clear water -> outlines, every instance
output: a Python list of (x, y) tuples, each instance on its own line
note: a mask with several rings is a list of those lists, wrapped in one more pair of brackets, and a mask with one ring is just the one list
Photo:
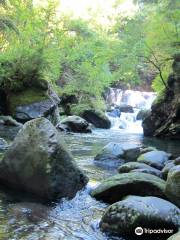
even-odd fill
[(90, 180), (89, 183), (85, 189), (77, 193), (76, 197), (70, 201), (64, 200), (55, 203), (51, 206), (44, 206), (40, 204), (26, 201), (22, 197), (20, 201), (15, 201), (12, 195), (10, 196), (6, 194), (1, 190), (0, 193), (0, 239), (22, 240), (26, 239), (31, 240), (54, 240), (58, 239), (63, 240), (99, 240), (116, 239), (105, 236), (99, 229), (98, 224), (100, 219), (107, 206), (107, 205), (90, 197), (89, 193), (91, 189), (104, 179), (116, 173), (116, 167), (114, 165), (106, 166), (101, 165), (97, 166), (93, 160), (94, 157), (104, 145), (112, 141), (123, 143), (131, 143), (142, 144), (145, 142), (149, 145), (156, 145), (163, 147), (167, 150), (172, 151), (177, 154), (180, 154), (180, 149), (176, 142), (163, 142), (159, 140), (157, 145), (155, 140), (149, 139), (145, 139), (142, 134), (132, 133), (122, 130), (109, 129), (111, 130), (96, 130), (91, 134), (73, 134), (63, 135), (68, 147), (72, 152), (80, 168), (82, 168), (88, 176)]

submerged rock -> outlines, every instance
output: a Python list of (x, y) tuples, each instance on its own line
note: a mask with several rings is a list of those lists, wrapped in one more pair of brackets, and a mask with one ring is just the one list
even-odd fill
[(120, 173), (137, 172), (141, 172), (151, 174), (161, 178), (162, 177), (162, 173), (161, 171), (154, 168), (146, 164), (137, 162), (130, 162), (126, 163), (122, 165), (118, 168), (118, 172)]
[(168, 197), (172, 203), (173, 202), (175, 204), (179, 207), (180, 207), (180, 166), (176, 166), (170, 170), (168, 174), (168, 178), (167, 179), (165, 192)]
[[(100, 225), (101, 230), (120, 237), (124, 236), (129, 238), (127, 239), (150, 239), (148, 238), (156, 240), (161, 238), (158, 237), (162, 237), (162, 239), (166, 239), (175, 232), (177, 232), (180, 225), (180, 218), (179, 220), (180, 210), (176, 206), (169, 202), (165, 200), (155, 197), (150, 197), (129, 196), (125, 200), (115, 203), (108, 208), (103, 216), (101, 220)], [(150, 235), (145, 232), (143, 232), (142, 236), (135, 235), (135, 230), (137, 227), (143, 228), (139, 230), (143, 231), (146, 227), (146, 229), (154, 229), (158, 230), (161, 229), (172, 230), (168, 233), (159, 234), (155, 233)]]
[(73, 132), (86, 133), (90, 133), (91, 131), (90, 125), (87, 121), (82, 118), (78, 116), (70, 116), (66, 117), (66, 118), (62, 120), (60, 124), (64, 125), (67, 131)]
[(110, 121), (104, 113), (100, 111), (97, 111), (92, 109), (90, 110), (85, 110), (85, 111), (81, 113), (81, 117), (83, 118), (90, 123), (92, 123), (95, 127), (100, 128), (109, 129), (111, 127), (111, 123)]
[(170, 156), (171, 155), (163, 151), (151, 151), (149, 152), (148, 152), (139, 156), (139, 158), (137, 160), (138, 162), (145, 163), (148, 165), (149, 165), (160, 170), (164, 167)]
[(51, 123), (50, 121), (44, 118), (39, 118), (34, 120), (33, 120), (26, 123), (18, 134), (13, 143), (6, 152), (3, 159), (0, 164), (0, 182), (12, 188), (30, 193), (40, 198), (44, 201), (54, 200), (53, 199), (65, 197), (70, 198), (74, 197), (77, 191), (81, 189), (87, 183), (87, 179), (77, 166), (72, 157), (65, 147), (62, 137)]
[(122, 200), (122, 198), (129, 195), (150, 196), (155, 196), (165, 198), (165, 181), (164, 181), (158, 177), (149, 174), (143, 173), (131, 173), (133, 172), (128, 173), (118, 174), (105, 180), (96, 188), (90, 194), (98, 200), (103, 200), (104, 202), (111, 203), (118, 202), (116, 201)]

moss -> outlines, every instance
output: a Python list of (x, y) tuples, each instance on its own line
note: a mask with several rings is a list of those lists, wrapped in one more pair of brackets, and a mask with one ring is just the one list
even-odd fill
[(22, 92), (14, 93), (13, 93), (10, 98), (10, 109), (12, 113), (14, 112), (16, 107), (20, 105), (32, 104), (32, 103), (44, 100), (48, 99), (47, 98), (46, 92), (38, 89), (28, 89)]

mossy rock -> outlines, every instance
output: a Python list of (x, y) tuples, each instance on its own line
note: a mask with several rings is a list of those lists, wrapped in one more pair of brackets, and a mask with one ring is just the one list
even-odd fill
[[(121, 201), (115, 203), (109, 207), (107, 209), (101, 220), (100, 225), (101, 230), (110, 234), (132, 240), (136, 239), (147, 240), (167, 239), (173, 233), (177, 232), (180, 226), (180, 222), (179, 218), (180, 210), (176, 206), (169, 202), (165, 200), (155, 197), (148, 197), (130, 196)], [(170, 229), (172, 232), (153, 234), (146, 234), (145, 232), (141, 236), (135, 234), (135, 229), (139, 227), (142, 228), (142, 233), (144, 229)], [(172, 238), (171, 240), (175, 239), (178, 240), (178, 238)]]
[(46, 100), (48, 98), (46, 92), (38, 89), (28, 89), (21, 92), (13, 93), (12, 93), (10, 97), (10, 110), (13, 114), (15, 111), (17, 106), (27, 105), (30, 104), (41, 101)]
[(140, 173), (132, 172), (128, 173), (118, 174), (105, 180), (96, 188), (90, 194), (98, 200), (101, 200), (108, 203), (112, 203), (116, 202), (129, 195), (150, 196), (154, 196), (158, 197), (165, 198), (165, 181), (156, 176), (145, 173)]

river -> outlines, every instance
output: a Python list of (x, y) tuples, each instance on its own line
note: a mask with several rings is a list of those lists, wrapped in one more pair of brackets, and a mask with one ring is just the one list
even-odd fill
[(135, 143), (139, 145), (144, 144), (148, 146), (154, 146), (161, 150), (164, 150), (172, 153), (176, 155), (180, 155), (180, 151), (178, 143), (177, 141), (159, 140), (152, 138), (144, 138), (141, 126), (141, 122), (132, 121), (134, 113), (130, 114), (128, 113), (122, 118), (129, 121), (127, 129), (119, 129), (116, 124), (120, 120), (111, 119), (112, 123), (112, 128), (108, 130), (98, 129), (94, 129), (91, 134), (62, 134), (68, 148), (72, 153), (77, 163), (81, 169), (83, 169), (89, 178), (89, 182), (85, 189), (77, 193), (76, 197), (71, 200), (64, 199), (51, 204), (50, 206), (44, 206), (33, 201), (28, 202), (24, 196), (11, 193), (5, 193), (2, 189), (0, 192), (0, 240), (25, 240), (79, 240), (110, 240), (121, 239), (106, 236), (99, 230), (98, 225), (102, 215), (106, 209), (107, 205), (92, 198), (88, 192), (103, 180), (117, 172), (117, 164), (112, 162), (104, 165), (99, 163), (94, 162), (94, 156), (101, 150), (103, 146), (110, 142), (127, 143)]

